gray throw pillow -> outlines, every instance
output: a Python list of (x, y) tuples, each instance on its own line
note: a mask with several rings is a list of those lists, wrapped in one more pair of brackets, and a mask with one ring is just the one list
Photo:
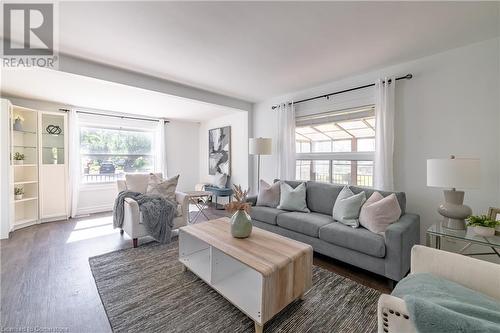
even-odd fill
[(256, 206), (265, 206), (275, 208), (280, 204), (280, 184), (281, 183), (277, 182), (271, 185), (264, 181), (265, 180), (260, 180), (259, 191)]
[(166, 199), (176, 203), (176, 188), (178, 183), (179, 175), (173, 177), (165, 180), (158, 176), (154, 174), (150, 174), (150, 177), (147, 189), (146, 194), (154, 194), (162, 196)]
[(304, 212), (308, 213), (311, 211), (307, 208), (306, 199), (306, 184), (302, 183), (295, 188), (293, 188), (285, 182), (281, 182), (280, 187), (280, 193), (281, 191), (280, 199), (280, 203), (277, 208), (283, 210)]
[(364, 191), (357, 194), (353, 193), (348, 186), (344, 186), (337, 198), (334, 205), (332, 214), (334, 219), (344, 224), (355, 228), (359, 227), (359, 217), (360, 211), (362, 206), (366, 200), (366, 196)]

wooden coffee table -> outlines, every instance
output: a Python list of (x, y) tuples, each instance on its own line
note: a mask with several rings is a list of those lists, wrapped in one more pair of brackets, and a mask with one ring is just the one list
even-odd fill
[(195, 274), (248, 316), (255, 322), (255, 332), (262, 332), (264, 324), (280, 311), (293, 301), (302, 297), (312, 286), (312, 265), (313, 251), (312, 246), (254, 227), (250, 237), (243, 239), (232, 238), (230, 231), (230, 223), (228, 218), (222, 218), (202, 223), (181, 227), (179, 233), (179, 260), (183, 265), (183, 269), (187, 268)]

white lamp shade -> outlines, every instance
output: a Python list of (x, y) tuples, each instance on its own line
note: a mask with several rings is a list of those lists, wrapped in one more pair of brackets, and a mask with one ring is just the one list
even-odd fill
[(464, 189), (477, 188), (480, 186), (480, 163), (479, 159), (462, 159), (457, 158), (453, 159), (427, 159), (427, 186), (431, 187), (452, 188), (460, 188)]
[(249, 154), (254, 155), (271, 155), (272, 153), (272, 139), (270, 138), (250, 138), (249, 141)]

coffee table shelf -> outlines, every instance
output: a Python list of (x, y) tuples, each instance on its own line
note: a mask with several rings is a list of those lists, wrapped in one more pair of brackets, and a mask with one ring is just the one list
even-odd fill
[(280, 236), (258, 228), (254, 228), (251, 236), (245, 239), (235, 239), (230, 234), (230, 228), (229, 219), (223, 218), (180, 228), (179, 233), (179, 260), (184, 266), (195, 274), (254, 321), (256, 332), (262, 332), (264, 324), (280, 311), (294, 300), (301, 297), (310, 289), (312, 282), (312, 247), (306, 244)]

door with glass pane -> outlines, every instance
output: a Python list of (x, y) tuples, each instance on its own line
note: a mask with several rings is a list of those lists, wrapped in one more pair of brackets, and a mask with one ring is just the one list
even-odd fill
[(67, 118), (65, 113), (49, 112), (39, 112), (40, 117), (39, 121), (40, 149), (39, 159), (40, 165), (39, 169), (40, 175), (40, 218), (42, 222), (50, 221), (67, 218), (68, 204), (68, 196), (67, 181), (68, 177), (67, 158)]

